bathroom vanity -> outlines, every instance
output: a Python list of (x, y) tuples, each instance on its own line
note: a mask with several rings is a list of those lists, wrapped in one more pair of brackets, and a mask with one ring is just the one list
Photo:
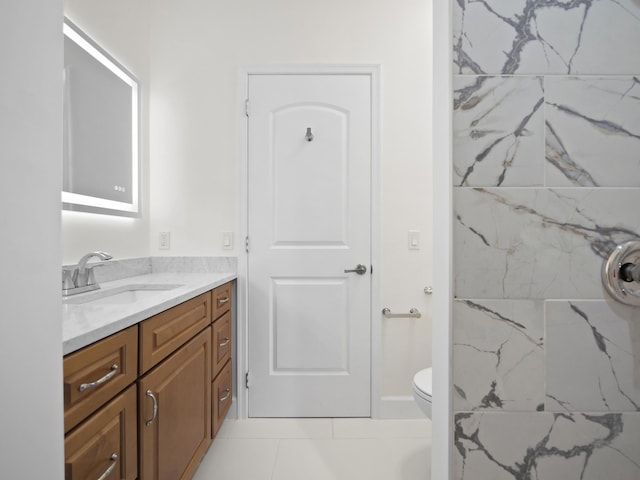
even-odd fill
[(233, 281), (235, 274), (164, 274), (146, 275), (113, 282), (101, 292), (64, 299), (65, 343), (64, 371), (65, 475), (67, 480), (92, 478), (107, 479), (191, 479), (232, 404), (233, 390), (232, 373)]

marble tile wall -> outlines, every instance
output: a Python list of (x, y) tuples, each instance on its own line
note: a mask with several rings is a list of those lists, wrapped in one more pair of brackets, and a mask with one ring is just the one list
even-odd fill
[(453, 0), (453, 147), (455, 296), (453, 309), (454, 455), (455, 479), (476, 480), (515, 479), (603, 479), (639, 480), (640, 476), (640, 309), (617, 304), (604, 293), (599, 277), (602, 264), (616, 245), (640, 236), (640, 0)]

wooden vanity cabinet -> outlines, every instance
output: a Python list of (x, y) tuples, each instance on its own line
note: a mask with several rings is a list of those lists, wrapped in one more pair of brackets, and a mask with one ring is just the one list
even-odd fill
[(64, 417), (65, 434), (76, 426), (88, 416), (137, 379), (138, 326), (133, 326), (66, 356), (63, 361)]
[(140, 480), (175, 480), (190, 479), (195, 472), (202, 457), (211, 443), (211, 386), (212, 350), (211, 315), (212, 293), (207, 292), (150, 318), (140, 323), (140, 374), (138, 393)]
[(167, 357), (182, 345), (211, 323), (211, 291), (198, 296), (154, 316), (140, 323), (140, 374), (144, 373)]
[(84, 480), (90, 478), (108, 478), (124, 480), (135, 480), (138, 474), (137, 447), (137, 391), (135, 381), (137, 377), (138, 327), (133, 326), (66, 356), (63, 361), (65, 448), (65, 480)]
[(232, 384), (232, 364), (230, 360), (216, 377), (213, 382), (212, 389), (212, 438), (216, 435), (223, 422), (232, 402), (233, 391)]
[(213, 322), (213, 328), (212, 332), (213, 336), (213, 353), (212, 378), (215, 378), (229, 360), (230, 360), (232, 351), (232, 331), (231, 312), (229, 311)]
[(210, 382), (211, 368), (211, 327), (207, 328), (139, 380), (139, 410), (140, 480), (167, 480), (190, 479), (195, 472), (202, 457), (211, 443), (211, 386)]
[(212, 290), (212, 294), (213, 306), (212, 317), (214, 321), (226, 312), (231, 310), (232, 304), (232, 288), (233, 282), (229, 282)]
[(232, 377), (232, 281), (217, 288), (212, 291), (213, 303), (213, 323), (212, 334), (213, 338), (212, 373), (212, 439), (216, 435), (231, 405), (233, 396)]
[(191, 479), (232, 403), (232, 282), (229, 282), (64, 357), (65, 453), (65, 480), (80, 480), (96, 478), (127, 480), (186, 480)]
[(65, 436), (65, 480), (80, 480), (104, 478), (127, 480), (133, 480), (137, 478), (137, 427), (136, 385), (131, 385), (128, 389), (109, 402), (77, 428)]

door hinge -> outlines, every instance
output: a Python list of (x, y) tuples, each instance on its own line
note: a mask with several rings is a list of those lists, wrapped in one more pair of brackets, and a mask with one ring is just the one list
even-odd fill
[(245, 102), (245, 114), (248, 118), (249, 116), (249, 99), (246, 99)]
[(245, 379), (245, 388), (248, 389), (250, 388), (250, 381), (249, 372), (246, 372)]
[(246, 253), (249, 253), (249, 238), (247, 235), (245, 238), (245, 247)]

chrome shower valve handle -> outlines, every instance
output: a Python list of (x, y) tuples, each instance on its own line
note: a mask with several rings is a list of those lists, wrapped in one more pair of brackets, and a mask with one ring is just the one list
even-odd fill
[(602, 281), (605, 288), (612, 298), (627, 305), (640, 306), (640, 241), (629, 241), (617, 246), (603, 264), (601, 275)]

